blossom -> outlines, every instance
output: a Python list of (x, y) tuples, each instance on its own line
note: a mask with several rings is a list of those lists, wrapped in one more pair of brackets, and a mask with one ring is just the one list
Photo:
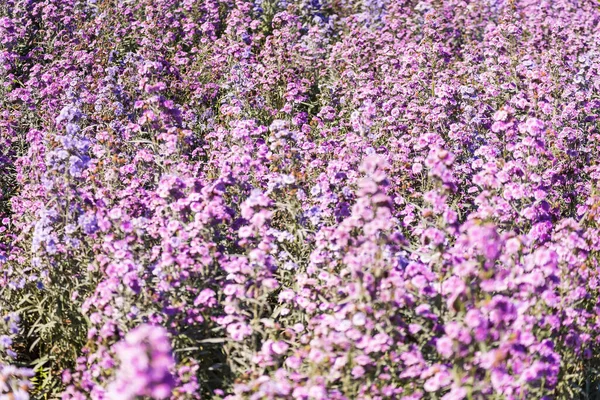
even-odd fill
[(149, 325), (141, 325), (128, 333), (123, 341), (116, 344), (114, 348), (117, 357), (120, 363), (115, 379), (108, 387), (107, 394), (109, 399), (133, 399), (139, 396), (147, 396), (157, 399), (169, 398), (175, 382), (171, 371), (174, 366), (174, 361), (171, 354), (171, 345), (166, 332), (163, 328)]

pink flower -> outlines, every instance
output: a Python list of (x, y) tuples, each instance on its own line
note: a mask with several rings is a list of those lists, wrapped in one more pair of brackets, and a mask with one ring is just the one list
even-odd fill
[(357, 366), (352, 369), (352, 376), (356, 379), (362, 377), (365, 373), (365, 369), (361, 366)]
[(277, 341), (271, 344), (271, 349), (275, 354), (280, 355), (284, 354), (290, 346), (288, 344), (282, 341)]
[(292, 357), (288, 357), (285, 362), (286, 366), (287, 366), (292, 369), (295, 370), (299, 369), (302, 363), (301, 359), (300, 358), (295, 356), (290, 356)]
[(441, 337), (443, 338), (439, 338), (436, 342), (436, 348), (438, 352), (442, 357), (447, 358), (447, 359), (451, 357), (453, 353), (453, 341), (448, 337)]

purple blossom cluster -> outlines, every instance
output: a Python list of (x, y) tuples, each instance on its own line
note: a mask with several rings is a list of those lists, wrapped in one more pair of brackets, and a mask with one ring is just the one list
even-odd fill
[(591, 399), (600, 394), (600, 143), (600, 2), (591, 0), (5, 0), (0, 1), (0, 310), (7, 315), (0, 323), (0, 398), (123, 399), (218, 399), (371, 400)]
[(173, 367), (174, 363), (171, 353), (171, 347), (170, 340), (165, 329), (161, 327), (155, 327), (148, 325), (142, 325), (127, 333), (125, 340), (114, 345), (116, 355), (120, 362), (120, 366), (117, 370), (115, 380), (108, 385), (107, 399), (134, 399), (138, 396), (147, 396), (157, 399), (164, 399), (170, 396), (174, 383), (174, 379), (170, 371)]

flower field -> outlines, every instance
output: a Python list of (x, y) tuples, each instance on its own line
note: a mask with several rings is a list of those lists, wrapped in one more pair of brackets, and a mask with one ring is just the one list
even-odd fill
[(600, 0), (0, 0), (0, 317), (0, 399), (127, 400), (155, 399), (442, 400), (600, 399)]

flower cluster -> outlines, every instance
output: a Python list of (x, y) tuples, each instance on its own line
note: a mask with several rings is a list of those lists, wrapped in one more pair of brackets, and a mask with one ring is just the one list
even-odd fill
[(171, 354), (171, 345), (167, 334), (164, 328), (147, 325), (141, 325), (128, 333), (122, 342), (117, 343), (114, 347), (120, 366), (116, 372), (115, 381), (109, 384), (107, 394), (108, 399), (134, 399), (138, 396), (147, 396), (158, 399), (169, 398), (174, 384), (174, 379), (170, 371), (174, 364)]
[(600, 394), (600, 118), (600, 4), (593, 0), (149, 0), (5, 0), (0, 2), (0, 308), (7, 318), (0, 321), (0, 392), (14, 398), (111, 399), (403, 399), (589, 399)]

